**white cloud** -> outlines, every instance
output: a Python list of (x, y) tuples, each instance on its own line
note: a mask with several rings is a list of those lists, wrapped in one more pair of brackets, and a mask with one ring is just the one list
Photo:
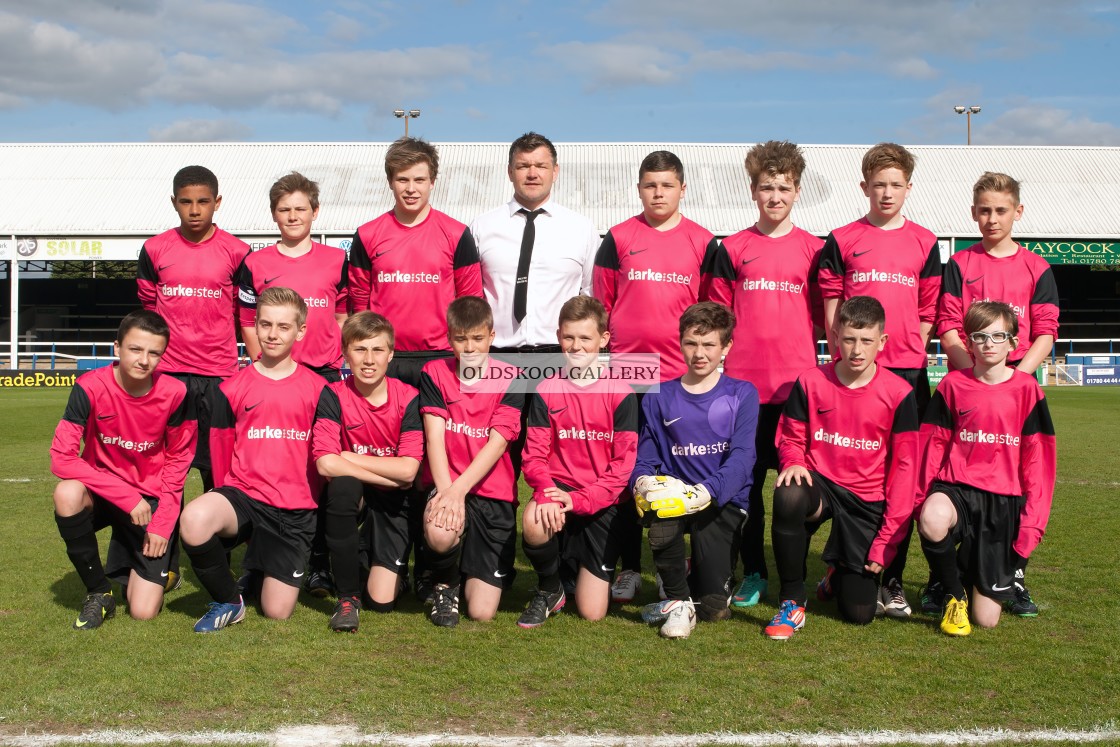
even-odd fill
[(66, 27), (50, 22), (34, 21), (0, 11), (0, 88), (8, 94), (28, 99), (61, 100), (114, 108), (124, 107), (136, 96), (136, 90), (157, 80), (164, 67), (158, 51), (151, 45), (115, 40), (91, 40)]
[(149, 129), (149, 139), (154, 142), (222, 142), (247, 140), (252, 134), (251, 128), (239, 121), (228, 119), (182, 119), (163, 127)]
[(1025, 104), (1002, 112), (991, 120), (973, 121), (973, 143), (986, 145), (1067, 145), (1120, 146), (1120, 127), (1063, 109), (1042, 105)]
[(355, 48), (340, 37), (356, 38), (368, 28), (354, 18), (381, 19), (373, 8), (360, 16), (327, 11), (315, 17), (327, 27), (327, 34), (311, 33), (302, 21), (262, 5), (220, 0), (203, 0), (192, 5), (140, 0), (92, 0), (76, 4), (67, 0), (39, 0), (32, 11), (13, 0), (0, 1), (0, 109), (52, 100), (108, 109), (136, 108), (159, 101), (180, 105), (203, 105), (230, 112), (260, 107), (337, 116), (348, 107), (386, 106), (404, 96), (415, 100), (436, 91), (460, 88), (487, 75), (487, 56), (464, 45), (379, 49)]
[(683, 60), (681, 56), (667, 51), (660, 45), (621, 41), (606, 41), (602, 42), (569, 42), (543, 47), (538, 52), (567, 70), (587, 76), (589, 89), (650, 85), (659, 86), (677, 82)]

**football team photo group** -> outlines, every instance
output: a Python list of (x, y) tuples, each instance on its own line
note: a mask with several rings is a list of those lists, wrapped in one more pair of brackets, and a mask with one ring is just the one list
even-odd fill
[[(1011, 236), (1023, 212), (1018, 181), (1005, 173), (976, 172), (972, 194), (942, 196), (971, 211), (981, 241), (943, 260), (936, 234), (904, 217), (916, 160), (904, 146), (880, 142), (864, 154), (858, 180), (868, 211), (822, 239), (794, 225), (806, 160), (797, 144), (774, 140), (743, 149), (743, 178), (757, 207), (757, 222), (721, 240), (681, 213), (687, 167), (671, 151), (655, 150), (634, 166), (642, 211), (600, 235), (590, 220), (556, 201), (552, 190), (562, 170), (552, 141), (530, 131), (509, 146), (511, 200), (462, 224), (430, 204), (440, 159), (434, 145), (408, 136), (388, 146), (383, 169), (395, 202), (385, 213), (357, 228), (348, 253), (311, 239), (321, 200), (318, 183), (295, 171), (276, 180), (267, 196), (279, 239), (257, 252), (216, 224), (222, 199), (217, 175), (199, 165), (168, 174), (179, 225), (144, 242), (137, 269), (138, 309), (120, 320), (112, 363), (78, 377), (50, 445), (54, 516), (64, 551), (85, 588), (72, 627), (91, 632), (123, 612), (140, 621), (155, 618), (189, 569), (210, 600), (182, 624), (212, 634), (253, 617), (290, 618), (304, 593), (335, 602), (323, 630), (355, 633), (368, 615), (395, 614), (405, 594), (420, 600), (434, 626), (494, 620), (501, 606), (520, 608), (517, 627), (535, 629), (561, 611), (595, 622), (630, 604), (664, 638), (681, 639), (767, 600), (778, 608), (759, 633), (778, 642), (812, 636), (812, 611), (824, 608), (853, 626), (925, 614), (949, 637), (997, 626), (1003, 614), (1032, 617), (1040, 611), (1028, 588), (1028, 561), (1046, 534), (1057, 471), (1054, 426), (1036, 373), (1058, 337), (1058, 292), (1050, 265)], [(915, 541), (927, 566), (909, 571), (926, 582), (909, 599), (901, 581)], [(811, 542), (822, 529), (824, 575), (806, 578)], [(926, 375), (933, 342), (950, 370), (934, 389)], [(531, 592), (513, 586), (519, 548), (534, 580)], [(654, 361), (652, 378), (635, 380), (636, 360)], [(201, 495), (186, 491), (191, 469), (201, 475)]]

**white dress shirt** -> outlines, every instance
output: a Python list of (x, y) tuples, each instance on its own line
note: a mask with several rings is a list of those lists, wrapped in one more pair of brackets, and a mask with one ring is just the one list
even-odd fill
[(526, 216), (517, 212), (524, 208), (515, 199), (476, 218), (470, 226), (480, 256), (484, 296), (493, 310), (495, 334), (494, 345), (498, 347), (518, 347), (528, 345), (556, 345), (559, 310), (564, 302), (577, 294), (591, 295), (594, 260), (601, 239), (589, 219), (558, 204), (551, 198), (540, 207), (543, 211), (535, 220), (535, 239), (528, 279), (526, 316), (519, 325), (514, 316), (514, 291)]

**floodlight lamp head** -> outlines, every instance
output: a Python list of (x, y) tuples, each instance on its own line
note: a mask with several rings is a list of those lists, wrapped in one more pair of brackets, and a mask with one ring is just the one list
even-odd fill
[[(421, 113), (419, 109), (411, 109), (408, 113), (410, 117), (414, 118), (418, 118)], [(978, 111), (978, 108), (975, 109)]]
[(978, 106), (970, 106), (968, 110), (972, 113), (980, 113), (982, 107)]
[[(953, 109), (957, 114), (964, 114), (966, 110), (966, 107), (962, 106), (954, 106)], [(399, 113), (398, 116), (400, 116)]]
[(398, 118), (402, 118), (405, 116), (406, 112), (402, 109), (394, 109), (393, 114)]

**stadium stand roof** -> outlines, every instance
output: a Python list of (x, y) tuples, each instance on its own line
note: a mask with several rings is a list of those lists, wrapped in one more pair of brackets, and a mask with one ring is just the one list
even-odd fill
[[(321, 183), (323, 205), (314, 233), (330, 236), (350, 235), (355, 227), (388, 209), (392, 202), (382, 167), (387, 143), (233, 143), (177, 144), (122, 143), (118, 144), (0, 144), (0, 236), (149, 236), (176, 223), (169, 201), (171, 177), (180, 167), (200, 162), (218, 174), (224, 199), (216, 222), (238, 236), (276, 234), (267, 207), (267, 190), (275, 178), (295, 169)], [(1022, 181), (1025, 215), (1015, 231), (1018, 238), (1120, 239), (1120, 147), (909, 146), (917, 158), (914, 188), (905, 208), (906, 215), (944, 238), (978, 236), (969, 212), (972, 182), (985, 170), (1005, 171)], [(555, 195), (564, 204), (591, 217), (601, 233), (641, 210), (635, 186), (637, 165), (651, 150), (668, 149), (680, 155), (686, 167), (685, 214), (722, 237), (755, 221), (742, 162), (750, 144), (617, 143), (557, 143), (561, 172)], [(868, 204), (858, 185), (864, 145), (805, 145), (807, 170), (794, 220), (805, 229), (820, 235), (865, 213)], [(512, 193), (505, 169), (508, 143), (437, 143), (442, 161), (432, 204), (463, 222), (509, 199)]]

